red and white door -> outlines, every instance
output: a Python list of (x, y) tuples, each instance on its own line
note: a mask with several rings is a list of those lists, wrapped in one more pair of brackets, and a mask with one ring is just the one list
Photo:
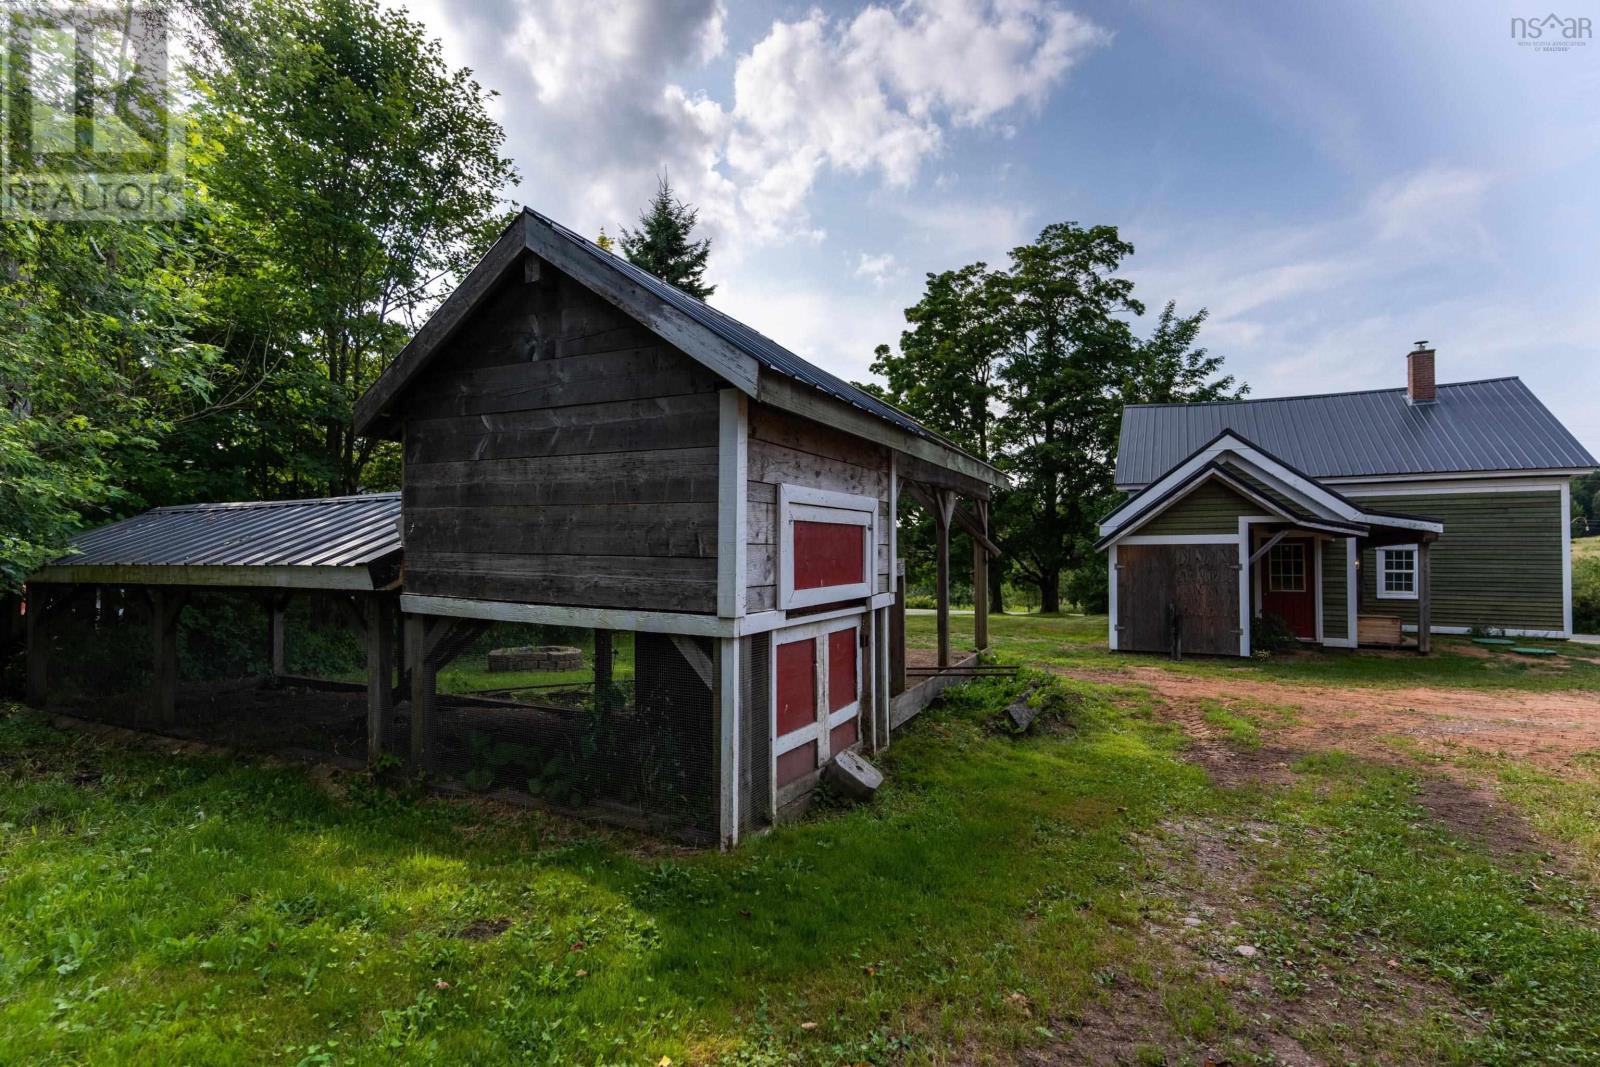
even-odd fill
[(1314, 558), (1316, 543), (1310, 539), (1286, 538), (1269, 549), (1265, 557), (1262, 577), (1261, 610), (1265, 613), (1273, 613), (1284, 619), (1292, 633), (1299, 638), (1311, 640), (1316, 638), (1316, 598)]
[(775, 634), (772, 654), (774, 787), (779, 804), (809, 787), (814, 775), (836, 753), (855, 745), (861, 737), (862, 637), (866, 615), (857, 615), (794, 628)]

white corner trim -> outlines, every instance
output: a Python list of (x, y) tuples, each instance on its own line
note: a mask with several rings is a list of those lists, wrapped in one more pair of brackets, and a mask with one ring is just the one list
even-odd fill
[[(1375, 548), (1374, 586), (1376, 599), (1414, 601), (1418, 599), (1417, 587), (1420, 582), (1420, 555), (1417, 544), (1397, 544)], [(1388, 553), (1410, 551), (1413, 557), (1413, 589), (1408, 592), (1385, 591), (1384, 585)]]
[(729, 388), (719, 392), (718, 501), (718, 615), (727, 618), (739, 618), (747, 611), (748, 506), (748, 397), (738, 390)]
[[(879, 502), (875, 497), (780, 483), (777, 496), (777, 608), (785, 610), (871, 597), (876, 583), (877, 527)], [(796, 521), (811, 521), (858, 526), (864, 528), (862, 581), (850, 584), (798, 590), (794, 588), (794, 525)]]
[[(1238, 597), (1240, 630), (1239, 643), (1239, 656), (1248, 658), (1251, 654), (1252, 604), (1249, 557), (1251, 538), (1249, 527), (1254, 520), (1250, 517), (1240, 517), (1238, 537)], [(1259, 521), (1274, 521), (1269, 517), (1261, 517)]]
[(1346, 545), (1346, 637), (1349, 647), (1358, 647), (1358, 621), (1360, 588), (1357, 543), (1356, 538), (1346, 538)]
[(1315, 641), (1320, 644), (1325, 641), (1324, 626), (1324, 587), (1323, 560), (1324, 552), (1322, 539), (1318, 538), (1310, 541), (1310, 549), (1314, 556), (1313, 566), (1315, 607)]
[(898, 566), (898, 511), (899, 485), (897, 452), (891, 451), (889, 457), (888, 531), (889, 565), (886, 590), (891, 597), (895, 594), (897, 586)]
[(718, 641), (719, 668), (717, 673), (719, 714), (719, 797), (721, 841), (724, 849), (731, 848), (739, 839), (740, 799), (738, 790), (741, 748), (740, 727), (741, 718), (740, 699), (743, 688), (740, 666), (740, 638), (723, 638)]
[(1563, 629), (1567, 635), (1573, 632), (1573, 612), (1571, 528), (1571, 485), (1569, 480), (1562, 480), (1560, 487), (1560, 518), (1562, 534), (1561, 541), (1563, 617)]
[(1118, 633), (1118, 545), (1114, 542), (1108, 549), (1108, 645), (1110, 651), (1119, 651)]

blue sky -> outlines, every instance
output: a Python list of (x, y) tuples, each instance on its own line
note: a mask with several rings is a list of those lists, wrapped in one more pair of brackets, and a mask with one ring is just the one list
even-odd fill
[(631, 222), (664, 167), (713, 237), (714, 302), (825, 367), (861, 379), (877, 342), (895, 342), (925, 274), (982, 259), (994, 263), (1053, 220), (1116, 224), (1138, 249), (1128, 268), (1152, 314), (1167, 300), (1212, 311), (1203, 339), (1260, 396), (1401, 385), (1411, 343), (1431, 340), (1445, 381), (1519, 374), (1595, 454), (1600, 450), (1600, 41), (1562, 52), (1535, 51), (1512, 40), (1509, 7), (1483, 4), (1054, 3), (1049, 0), (923, 0), (819, 5), (708, 0), (414, 0), (405, 4), (491, 89), (522, 177), (520, 200), (590, 233)]

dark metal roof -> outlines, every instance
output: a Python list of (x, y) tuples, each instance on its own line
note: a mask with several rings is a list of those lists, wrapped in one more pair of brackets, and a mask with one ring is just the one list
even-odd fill
[(1439, 385), (1436, 403), (1411, 405), (1402, 389), (1195, 404), (1129, 405), (1123, 413), (1116, 471), (1117, 486), (1140, 486), (1154, 481), (1223, 431), (1235, 431), (1304, 473), (1317, 478), (1590, 468), (1597, 462), (1517, 377)]
[(551, 228), (599, 263), (626, 276), (629, 281), (653, 294), (765, 367), (821, 391), (918, 436), (964, 452), (960, 447), (893, 406), (813, 364), (746, 325), (634, 265), (625, 259), (608, 252), (581, 235), (531, 209), (523, 209)]
[(77, 551), (55, 561), (55, 566), (204, 566), (315, 567), (341, 568), (365, 566), (401, 550), (399, 493), (287, 501), (199, 504), (165, 507), (80, 534), (71, 543)]

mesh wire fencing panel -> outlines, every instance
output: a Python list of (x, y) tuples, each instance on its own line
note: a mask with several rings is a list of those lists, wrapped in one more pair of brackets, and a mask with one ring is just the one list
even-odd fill
[[(531, 795), (552, 806), (651, 831), (666, 832), (697, 841), (714, 840), (717, 832), (716, 740), (712, 643), (707, 639), (640, 633), (615, 636), (611, 684), (563, 690), (560, 698), (519, 693), (517, 702), (468, 704), (441, 693), (431, 721), (432, 769), (477, 791), (511, 790)], [(592, 671), (593, 639), (586, 641)], [(406, 730), (395, 729), (391, 737), (410, 736)]]
[(770, 634), (760, 634), (742, 639), (739, 657), (742, 675), (740, 738), (739, 815), (740, 830), (743, 834), (771, 825), (771, 737)]

